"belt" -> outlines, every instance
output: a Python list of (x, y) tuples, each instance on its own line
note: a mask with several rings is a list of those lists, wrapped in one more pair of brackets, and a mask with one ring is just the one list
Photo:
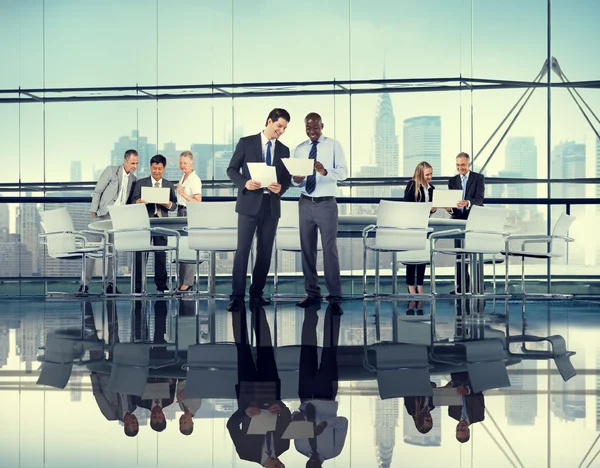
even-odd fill
[(301, 194), (301, 197), (309, 200), (316, 203), (331, 200), (335, 200), (335, 197), (333, 196), (316, 197), (312, 197), (307, 195)]

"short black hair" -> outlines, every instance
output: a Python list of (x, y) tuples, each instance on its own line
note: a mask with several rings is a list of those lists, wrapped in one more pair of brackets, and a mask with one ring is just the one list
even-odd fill
[(167, 422), (165, 418), (162, 422), (151, 422), (150, 425), (153, 430), (157, 432), (163, 432), (167, 425)]
[(276, 122), (280, 119), (278, 118), (282, 118), (285, 120), (289, 123), (291, 119), (290, 114), (285, 109), (281, 108), (274, 108), (269, 114), (266, 121), (265, 125), (267, 125), (270, 118), (272, 122)]
[(164, 166), (162, 167), (166, 167), (167, 163), (167, 162), (166, 158), (162, 155), (160, 154), (156, 154), (158, 155), (153, 156), (150, 161), (150, 165), (155, 164), (161, 164)]
[(139, 426), (134, 429), (130, 428), (126, 425), (124, 427), (124, 431), (127, 436), (130, 437), (136, 437), (139, 431)]
[(134, 149), (128, 149), (124, 154), (124, 160), (130, 160), (128, 159), (132, 156), (138, 156), (138, 152)]

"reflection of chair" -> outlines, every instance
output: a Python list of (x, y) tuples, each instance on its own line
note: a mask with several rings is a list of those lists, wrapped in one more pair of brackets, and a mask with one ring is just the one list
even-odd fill
[[(430, 236), (431, 248), (431, 293), (436, 294), (435, 281), (435, 253), (457, 256), (471, 256), (498, 255), (504, 250), (504, 234), (502, 233), (506, 217), (506, 209), (502, 207), (490, 207), (472, 206), (465, 230), (453, 230), (436, 232)], [(464, 234), (463, 248), (436, 248), (435, 243), (440, 238), (459, 235)], [(461, 291), (465, 293), (467, 289), (464, 283), (466, 277), (465, 262), (461, 262), (461, 279), (463, 284), (459, 285)], [(477, 276), (475, 271), (470, 278)]]
[(186, 398), (236, 398), (236, 386), (238, 382), (237, 361), (237, 350), (234, 343), (216, 343), (212, 344), (199, 344), (188, 346), (187, 362), (184, 366), (187, 370)]
[[(427, 242), (427, 234), (432, 231), (428, 226), (431, 203), (396, 202), (383, 200), (379, 203), (377, 219), (377, 224), (368, 226), (363, 231), (363, 294), (367, 296), (367, 250), (375, 251), (375, 297), (379, 296), (379, 252), (397, 252), (425, 250)], [(375, 236), (371, 243), (369, 237), (372, 232)], [(396, 265), (391, 269), (395, 271)]]
[[(196, 274), (199, 278), (200, 251), (210, 252), (209, 265), (208, 290), (203, 294), (215, 295), (216, 283), (216, 276), (215, 253), (220, 252), (233, 252), (237, 250), (237, 215), (235, 211), (235, 202), (204, 202), (188, 204), (187, 212), (188, 225), (185, 229), (188, 234), (188, 245), (190, 249), (195, 251)], [(196, 292), (200, 292), (197, 281)]]
[[(509, 291), (509, 256), (521, 257), (521, 293), (526, 295), (525, 286), (525, 258), (531, 258), (548, 259), (561, 257), (565, 255), (567, 243), (573, 241), (574, 239), (567, 237), (568, 231), (575, 218), (563, 212), (557, 221), (550, 236), (542, 235), (522, 235), (508, 236), (505, 241), (505, 254), (507, 258), (505, 266), (505, 291), (507, 295)], [(526, 244), (547, 244), (549, 247), (546, 252), (538, 252), (526, 250)], [(520, 249), (514, 249), (510, 247), (511, 241), (520, 241)]]
[[(298, 398), (300, 371), (299, 373), (300, 359), (302, 346), (297, 345), (285, 346), (275, 348), (275, 357), (278, 371), (281, 383), (281, 399), (291, 399)], [(322, 347), (317, 347), (318, 363), (321, 359)]]
[[(189, 244), (187, 236), (182, 236), (179, 241), (179, 264), (195, 265), (196, 261), (197, 251), (189, 248)], [(201, 264), (205, 261), (209, 260), (208, 255), (204, 252), (200, 252), (199, 264)], [(177, 245), (176, 238), (169, 236), (168, 239), (168, 245), (171, 247), (176, 247)], [(170, 271), (169, 278), (173, 278), (173, 275)], [(175, 264), (175, 260), (171, 260), (171, 265)], [(196, 281), (199, 281), (199, 277), (197, 277)], [(179, 281), (182, 281), (181, 277)]]
[(46, 342), (45, 351), (42, 361), (42, 368), (37, 383), (39, 385), (45, 385), (61, 389), (65, 388), (69, 380), (73, 366), (74, 354), (74, 344), (72, 341), (58, 337), (53, 335), (49, 335)]
[[(85, 230), (76, 231), (71, 217), (65, 207), (59, 209), (40, 212), (41, 224), (45, 234), (40, 234), (40, 238), (47, 248), (47, 252), (50, 257), (62, 260), (76, 260), (81, 259), (82, 265), (81, 283), (84, 289), (88, 286), (86, 278), (86, 258), (102, 259), (102, 292), (105, 292), (106, 282), (105, 272), (106, 258), (109, 254), (108, 234), (102, 232)], [(102, 241), (94, 243), (88, 241), (84, 234), (102, 237)]]
[[(509, 355), (516, 356), (526, 359), (541, 360), (553, 359), (562, 378), (566, 382), (577, 374), (569, 358), (577, 353), (567, 350), (565, 341), (563, 337), (559, 335), (555, 335), (547, 337), (538, 337), (530, 335), (517, 335), (509, 337), (509, 343), (522, 343), (521, 349), (521, 353), (514, 353), (508, 348)], [(550, 351), (530, 350), (526, 349), (526, 343), (539, 343), (541, 342), (548, 342), (551, 347)]]
[(466, 341), (459, 344), (465, 348), (466, 354), (466, 365), (473, 392), (478, 393), (485, 390), (507, 387), (511, 385), (508, 375), (505, 360), (505, 352), (503, 342), (498, 339), (486, 339), (475, 341)]
[(379, 392), (381, 399), (413, 396), (433, 396), (433, 390), (430, 383), (430, 378), (427, 347), (419, 345), (395, 344), (377, 344), (370, 347), (375, 351), (377, 365), (376, 369)]
[[(273, 297), (289, 297), (295, 295), (277, 293), (278, 278), (279, 252), (287, 251), (292, 252), (301, 252), (299, 228), (299, 208), (298, 201), (281, 201), (281, 215), (277, 229), (274, 247), (274, 274)], [(322, 245), (317, 241), (318, 250), (322, 250)], [(302, 290), (301, 296), (304, 297), (304, 290)]]
[(150, 366), (150, 345), (146, 344), (132, 343), (117, 343), (113, 349), (113, 359), (111, 365), (111, 371), (108, 385), (108, 389), (114, 392), (132, 395), (142, 396), (145, 388), (148, 377)]
[[(178, 266), (178, 248), (180, 235), (177, 231), (158, 227), (150, 227), (150, 221), (145, 204), (136, 204), (134, 205), (122, 205), (109, 207), (112, 223), (114, 235), (114, 245), (117, 252), (147, 253), (154, 252), (163, 252), (174, 251), (176, 255), (176, 271), (175, 275), (177, 284)], [(170, 236), (176, 236), (176, 246), (156, 246), (151, 243), (151, 234)], [(141, 274), (142, 295), (146, 293), (146, 262), (142, 261), (141, 272), (136, 272), (136, 274)], [(135, 290), (134, 276), (132, 273), (131, 282), (131, 288), (132, 294)], [(133, 255), (132, 267), (132, 271), (135, 271), (135, 255)]]

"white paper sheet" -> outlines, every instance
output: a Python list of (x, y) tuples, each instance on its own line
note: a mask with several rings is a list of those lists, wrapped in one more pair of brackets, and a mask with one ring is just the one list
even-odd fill
[(248, 435), (261, 434), (266, 434), (271, 431), (275, 431), (277, 420), (277, 414), (272, 414), (265, 410), (261, 410), (261, 414), (256, 416), (252, 417), (248, 429)]
[(169, 202), (170, 188), (166, 187), (152, 187), (142, 186), (141, 189), (141, 197), (144, 201), (148, 203), (165, 204)]
[(315, 437), (314, 430), (314, 426), (312, 422), (308, 421), (292, 421), (288, 426), (282, 435), (282, 439), (307, 439)]
[(437, 189), (433, 191), (433, 197), (432, 206), (438, 208), (455, 208), (458, 202), (462, 200), (462, 190), (457, 190)]
[(289, 173), (293, 176), (305, 176), (312, 175), (314, 167), (314, 160), (302, 158), (284, 158), (282, 160)]
[(169, 386), (168, 382), (155, 382), (153, 383), (146, 383), (145, 387), (143, 392), (142, 399), (168, 399), (170, 396)]
[(253, 180), (260, 182), (262, 187), (266, 188), (272, 183), (277, 183), (277, 179), (276, 170), (275, 166), (268, 166), (264, 163), (247, 163), (251, 178)]
[(434, 392), (433, 403), (436, 406), (458, 406), (462, 405), (462, 399), (461, 395), (457, 393), (457, 388), (434, 388), (433, 391)]

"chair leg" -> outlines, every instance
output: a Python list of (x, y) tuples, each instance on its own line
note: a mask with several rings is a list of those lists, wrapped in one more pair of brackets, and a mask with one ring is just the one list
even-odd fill
[(505, 294), (508, 295), (509, 293), (509, 259), (510, 257), (507, 253), (505, 256)]
[(216, 289), (216, 252), (211, 251), (210, 255), (209, 266), (209, 275), (208, 292), (211, 297), (215, 295)]
[(493, 281), (493, 291), (495, 295), (497, 290), (496, 275), (496, 262), (494, 258), (492, 265)]
[(521, 273), (522, 293), (525, 294), (526, 294), (525, 287), (525, 260), (524, 262), (525, 257), (523, 255), (521, 258)]
[(147, 272), (146, 272), (148, 257), (148, 253), (144, 252), (143, 254), (142, 252), (141, 272), (140, 272), (142, 276), (141, 279), (141, 294), (147, 294)]
[(200, 273), (199, 268), (200, 264), (199, 259), (200, 255), (200, 251), (196, 249), (195, 269), (195, 274), (196, 278), (195, 287), (194, 286), (195, 293), (199, 293), (199, 287)]
[(86, 265), (87, 267), (86, 259), (86, 255), (84, 252), (82, 255), (82, 264), (81, 281), (82, 286), (83, 284), (83, 289), (85, 292), (85, 287), (89, 285), (87, 284), (86, 271)]
[(396, 252), (392, 252), (392, 294), (396, 295), (398, 293), (397, 274), (397, 254)]
[(363, 245), (363, 295), (366, 296), (367, 294), (367, 250), (366, 245)]
[(461, 269), (461, 282), (460, 286), (461, 290), (461, 294), (465, 294), (466, 293), (465, 289), (466, 269), (465, 261), (466, 263), (466, 258), (465, 254), (462, 254), (461, 257), (460, 267)]
[(101, 276), (102, 280), (102, 293), (103, 295), (106, 291), (107, 284), (106, 283), (106, 248), (105, 248), (102, 253), (102, 272)]
[(437, 294), (436, 289), (436, 283), (435, 268), (434, 259), (435, 251), (431, 248), (430, 255), (430, 278), (431, 285), (430, 287), (432, 296)]
[(376, 298), (379, 295), (380, 291), (380, 265), (379, 267), (380, 259), (380, 252), (376, 250), (375, 257), (376, 262), (375, 267), (375, 294)]

